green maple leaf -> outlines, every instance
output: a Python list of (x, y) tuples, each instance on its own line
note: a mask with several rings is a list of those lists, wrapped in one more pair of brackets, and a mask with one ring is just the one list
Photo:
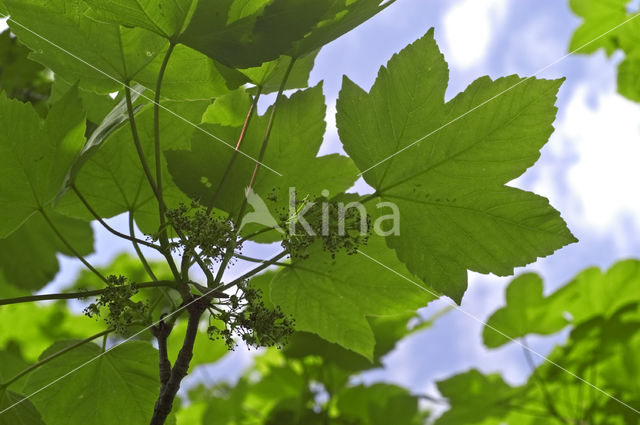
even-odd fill
[(17, 229), (36, 212), (51, 205), (64, 180), (65, 171), (70, 165), (84, 143), (85, 116), (75, 87), (63, 98), (52, 107), (46, 119), (42, 121), (31, 105), (7, 99), (4, 94), (0, 94), (0, 238), (5, 238)]
[[(90, 7), (81, 0), (7, 0), (6, 5), (11, 15), (9, 22), (11, 29), (32, 51), (30, 58), (41, 63), (69, 82), (78, 82), (81, 87), (103, 93), (118, 91), (122, 84), (134, 80), (148, 87), (155, 87), (159, 69), (169, 44), (168, 40), (143, 28), (125, 28), (113, 23), (94, 20), (87, 16)], [(163, 95), (178, 99), (214, 97), (227, 91), (226, 82), (217, 65), (203, 55), (185, 46), (178, 46), (174, 52), (175, 58), (169, 64), (165, 77), (166, 90)]]
[[(101, 355), (101, 347), (90, 343), (77, 348), (70, 352), (43, 365), (30, 375), (25, 385), (25, 392), (30, 393), (40, 389), (87, 362), (92, 361), (54, 384), (34, 395), (31, 400), (41, 414), (48, 425), (77, 425), (91, 423), (99, 423), (105, 425), (149, 423), (158, 392), (157, 363), (157, 352), (150, 344), (142, 342), (127, 342)], [(43, 358), (66, 347), (73, 341), (62, 341), (54, 344), (42, 354)]]
[(30, 401), (31, 400), (23, 400), (24, 396), (11, 391), (4, 387), (0, 387), (0, 411), (9, 408), (11, 408), (0, 416), (0, 425), (14, 425), (18, 424), (23, 425), (45, 425), (39, 413)]
[[(100, 323), (85, 316), (73, 314), (64, 303), (57, 303), (46, 305), (33, 303), (14, 305), (7, 307), (3, 306), (0, 310), (0, 346), (7, 346), (16, 341), (20, 341), (21, 352), (29, 362), (34, 362), (45, 349), (55, 342), (62, 339), (80, 339), (104, 330)], [(15, 325), (20, 322), (20, 326)]]
[(174, 38), (179, 35), (188, 21), (192, 7), (198, 1), (190, 0), (117, 0), (85, 0), (93, 9), (87, 14), (94, 19), (132, 27), (137, 26), (148, 30), (170, 39)]
[(576, 326), (598, 317), (609, 318), (622, 307), (630, 303), (640, 302), (640, 262), (636, 260), (625, 260), (617, 263), (605, 272), (596, 267), (587, 268), (558, 290), (548, 296), (543, 296), (542, 280), (539, 276), (532, 274), (525, 274), (513, 280), (507, 289), (506, 306), (494, 312), (487, 322), (490, 327), (485, 327), (483, 335), (485, 345), (494, 348), (509, 342), (509, 339), (490, 328), (492, 327), (502, 332), (511, 338), (517, 338), (530, 334), (539, 334), (546, 335), (558, 332), (568, 324)]
[[(239, 72), (247, 77), (252, 83), (261, 88), (261, 93), (265, 94), (278, 91), (280, 85), (285, 75), (287, 69), (292, 58), (288, 56), (282, 56), (277, 59), (269, 62), (266, 62), (256, 67), (238, 70)], [(302, 58), (297, 59), (291, 70), (284, 87), (285, 90), (304, 88), (308, 87), (309, 76), (312, 70), (317, 54), (317, 50)]]
[(384, 10), (395, 2), (395, 0), (388, 1), (372, 0), (339, 0), (331, 2), (327, 1), (330, 5), (318, 23), (302, 39), (295, 41), (289, 54), (295, 57), (301, 57), (327, 44), (343, 35)]
[(179, 38), (180, 42), (204, 53), (215, 60), (234, 68), (247, 68), (259, 66), (263, 63), (274, 60), (291, 49), (293, 42), (303, 38), (323, 17), (329, 6), (329, 2), (313, 0), (257, 0), (249, 2), (245, 0), (222, 0), (214, 2), (199, 1), (189, 24)]
[[(338, 344), (359, 354), (372, 361), (376, 342), (371, 324), (367, 321), (367, 316), (386, 316), (407, 313), (425, 305), (434, 298), (420, 288), (401, 279), (394, 273), (371, 261), (363, 255), (337, 254), (334, 261), (317, 243), (307, 259), (295, 261), (276, 275), (271, 282), (270, 298), (273, 303), (295, 318), (297, 330), (315, 333), (327, 341)], [(405, 276), (411, 276), (407, 269), (398, 261), (395, 252), (386, 246), (383, 238), (372, 235), (362, 251)]]
[(411, 395), (407, 389), (394, 385), (382, 383), (378, 383), (369, 386), (361, 385), (347, 388), (339, 393), (337, 404), (341, 417), (348, 421), (371, 425), (383, 425), (392, 423), (398, 425), (417, 425), (418, 403), (417, 397)]
[[(133, 211), (141, 228), (150, 234), (156, 233), (158, 227), (157, 202), (140, 165), (140, 160), (133, 142), (129, 125), (122, 125), (108, 135), (97, 150), (90, 152), (83, 167), (78, 170), (75, 179), (76, 187), (98, 213), (105, 217), (111, 217), (124, 212)], [(193, 126), (162, 109), (160, 113), (161, 124), (162, 146), (168, 149), (186, 147), (191, 134), (196, 130)], [(142, 146), (149, 164), (154, 164), (153, 108), (147, 104), (135, 117)], [(198, 122), (208, 102), (169, 102), (163, 105), (189, 122)], [(89, 220), (93, 218), (73, 192), (68, 192), (59, 202), (57, 209), (71, 216)], [(166, 202), (171, 206), (176, 206), (180, 201), (189, 201), (167, 178), (164, 186)], [(163, 161), (164, 174), (168, 176), (165, 162)]]
[(575, 31), (571, 39), (569, 50), (574, 51), (580, 48), (579, 53), (592, 53), (599, 49), (604, 47), (608, 55), (611, 54), (617, 47), (616, 37), (617, 31), (611, 31), (617, 26), (621, 24), (627, 17), (626, 7), (629, 2), (628, 0), (570, 0), (569, 3), (572, 11), (584, 20), (580, 27)]
[[(13, 385), (11, 390), (3, 386), (0, 387), (0, 411), (10, 408), (0, 416), (0, 425), (44, 425), (41, 416), (29, 400), (23, 400), (25, 397), (15, 392), (17, 386)], [(30, 365), (21, 357), (20, 353), (13, 350), (0, 351), (0, 362), (2, 365), (2, 370), (0, 370), (0, 381), (5, 383)]]
[(493, 313), (483, 331), (484, 344), (491, 349), (503, 345), (511, 340), (493, 329), (496, 329), (513, 339), (532, 334), (548, 335), (558, 332), (569, 323), (563, 316), (564, 310), (562, 303), (556, 302), (547, 302), (543, 294), (543, 287), (542, 280), (538, 275), (529, 273), (520, 276), (512, 281), (507, 289), (506, 294), (507, 305)]
[[(289, 201), (289, 187), (294, 187), (300, 200), (307, 196), (314, 198), (320, 196), (323, 189), (335, 193), (339, 193), (349, 188), (355, 180), (356, 171), (350, 159), (336, 154), (316, 157), (323, 140), (326, 108), (321, 85), (297, 93), (288, 98), (281, 98), (278, 104), (278, 116), (273, 125), (268, 148), (262, 162), (272, 170), (262, 167), (257, 175), (252, 188), (264, 201), (272, 216), (278, 218), (283, 207), (287, 210)], [(194, 133), (190, 150), (170, 150), (166, 152), (170, 172), (177, 186), (193, 199), (232, 214), (234, 219), (245, 198), (246, 189), (250, 184), (256, 162), (250, 158), (258, 159), (272, 107), (262, 116), (254, 116), (240, 149), (244, 155), (239, 153), (225, 180), (225, 172), (234, 152), (233, 148), (213, 140), (205, 133)], [(206, 124), (205, 129), (227, 141), (235, 143), (242, 131), (242, 127), (226, 127)], [(224, 178), (225, 187), (213, 198)], [(266, 199), (273, 194), (278, 199), (273, 203)], [(274, 170), (280, 172), (282, 176), (277, 175)]]
[[(511, 410), (510, 403), (519, 404), (518, 396), (522, 393), (522, 389), (514, 388), (505, 383), (500, 375), (494, 374), (485, 376), (475, 369), (437, 383), (438, 389), (444, 398), (448, 399), (451, 409), (443, 414), (434, 424), (439, 425), (465, 425), (477, 423), (485, 423), (484, 421), (492, 418), (500, 419), (506, 416)], [(495, 423), (502, 423), (500, 420)]]
[[(31, 290), (39, 290), (52, 280), (59, 270), (57, 254), (61, 253), (70, 256), (74, 255), (59, 239), (40, 214), (31, 217), (20, 228), (5, 239), (0, 239), (0, 268), (7, 282), (19, 288)], [(47, 209), (46, 213), (58, 229), (80, 255), (87, 255), (93, 252), (93, 232), (89, 223), (63, 216)]]
[(410, 270), (437, 291), (450, 296), (459, 302), (467, 286), (467, 270), (500, 275), (512, 275), (514, 267), (523, 266), (564, 246), (575, 241), (558, 212), (549, 206), (546, 198), (504, 185), (520, 175), (538, 159), (540, 149), (547, 141), (553, 130), (556, 94), (561, 82), (509, 77), (493, 81), (487, 77), (481, 78), (449, 102), (444, 101), (448, 77), (447, 66), (431, 32), (393, 57), (381, 70), (369, 94), (345, 78), (338, 102), (337, 125), (345, 150), (363, 173), (364, 180), (373, 187), (380, 199), (396, 203), (401, 213), (400, 235), (390, 235), (387, 240)]

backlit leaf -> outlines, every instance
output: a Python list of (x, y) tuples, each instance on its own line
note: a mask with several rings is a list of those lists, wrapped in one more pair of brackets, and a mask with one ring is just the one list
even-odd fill
[(437, 291), (460, 301), (467, 287), (467, 270), (500, 275), (512, 275), (514, 267), (523, 266), (575, 241), (558, 212), (549, 206), (546, 198), (504, 185), (520, 175), (538, 159), (540, 149), (547, 141), (553, 130), (556, 94), (561, 82), (509, 77), (493, 81), (487, 77), (480, 78), (452, 100), (445, 104), (444, 97), (448, 79), (448, 68), (431, 32), (393, 57), (386, 67), (381, 68), (376, 82), (368, 94), (346, 78), (338, 102), (337, 124), (344, 147), (381, 199), (396, 203), (401, 213), (400, 235), (388, 236), (387, 241), (410, 270)]

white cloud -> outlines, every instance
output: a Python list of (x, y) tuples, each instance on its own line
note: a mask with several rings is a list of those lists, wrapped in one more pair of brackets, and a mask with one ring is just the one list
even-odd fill
[(506, 0), (462, 0), (449, 9), (443, 19), (443, 23), (445, 31), (445, 38), (448, 49), (447, 59), (458, 67), (469, 68), (477, 65), (486, 58), (493, 38), (504, 21), (508, 8)]
[(570, 167), (567, 174), (570, 196), (578, 198), (582, 208), (580, 218), (585, 225), (602, 232), (610, 232), (620, 230), (620, 226), (626, 226), (621, 220), (626, 217), (633, 217), (640, 221), (640, 168), (638, 164), (640, 160), (640, 127), (638, 119), (640, 115), (640, 106), (625, 99), (610, 90), (597, 94), (585, 84), (576, 89), (566, 107), (566, 112), (560, 126), (562, 134), (569, 142), (578, 158)]

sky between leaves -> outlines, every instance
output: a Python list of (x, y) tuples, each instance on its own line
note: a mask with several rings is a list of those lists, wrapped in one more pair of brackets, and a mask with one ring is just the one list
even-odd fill
[[(548, 196), (582, 242), (536, 264), (534, 268), (542, 271), (550, 286), (563, 283), (580, 269), (593, 264), (607, 266), (616, 259), (640, 253), (640, 241), (632, 236), (639, 227), (640, 198), (628, 195), (635, 192), (634, 182), (640, 181), (634, 159), (640, 155), (638, 120), (640, 108), (615, 94), (615, 58), (609, 60), (600, 54), (591, 57), (571, 58), (544, 73), (547, 78), (568, 77), (560, 93), (556, 131), (536, 167), (515, 185)], [(332, 107), (344, 73), (367, 90), (380, 66), (395, 52), (422, 35), (427, 27), (436, 27), (435, 37), (451, 67), (451, 80), (447, 93), (448, 99), (481, 75), (488, 74), (494, 77), (511, 74), (530, 75), (563, 55), (566, 51), (570, 34), (578, 24), (565, 3), (554, 0), (510, 2), (503, 0), (430, 1), (428, 6), (421, 0), (402, 0), (362, 27), (324, 49), (317, 60), (311, 81), (325, 80), (324, 89), (329, 105), (329, 133), (322, 153), (335, 150), (335, 129), (332, 125)], [(438, 323), (435, 330), (407, 341), (387, 359), (388, 372), (371, 374), (370, 379), (384, 378), (393, 380), (417, 390), (427, 388), (436, 371), (440, 378), (476, 364), (485, 370), (503, 370), (510, 379), (519, 379), (524, 371), (520, 353), (508, 348), (489, 353), (481, 349), (479, 326), (461, 315), (451, 315)], [(482, 318), (502, 304), (504, 285), (510, 280), (476, 276), (463, 306)], [(65, 260), (59, 282), (68, 281), (76, 266)], [(97, 252), (117, 252), (118, 246), (107, 246), (98, 232)], [(427, 364), (417, 361), (425, 356), (425, 349), (434, 361)], [(106, 264), (109, 259), (106, 255), (94, 261)], [(545, 341), (534, 341), (534, 346), (547, 347)], [(437, 349), (430, 348), (435, 340), (439, 341)]]

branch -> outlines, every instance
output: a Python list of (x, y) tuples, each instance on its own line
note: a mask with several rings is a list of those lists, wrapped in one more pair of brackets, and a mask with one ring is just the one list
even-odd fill
[[(160, 358), (161, 380), (166, 379), (166, 383), (163, 384), (158, 398), (154, 407), (154, 412), (151, 420), (150, 425), (163, 425), (172, 409), (173, 402), (180, 387), (182, 380), (186, 377), (193, 354), (193, 349), (197, 335), (201, 316), (206, 311), (210, 304), (210, 300), (218, 290), (208, 290), (208, 288), (201, 288), (208, 291), (197, 298), (184, 298), (184, 304), (189, 314), (187, 329), (182, 347), (174, 364), (168, 379), (166, 377), (166, 369), (168, 360), (164, 354), (160, 353)], [(226, 287), (231, 287), (251, 276), (258, 273), (276, 262), (288, 254), (283, 252), (269, 260), (226, 285)]]
[(269, 260), (263, 261), (261, 265), (255, 268), (229, 283), (223, 286), (221, 290), (225, 290), (231, 288), (241, 282), (257, 274), (267, 268), (273, 265), (277, 265), (279, 260), (287, 256), (288, 254), (285, 250)]
[(251, 239), (255, 237), (271, 231), (274, 231), (278, 228), (274, 227), (268, 227), (254, 232), (240, 239), (237, 243), (239, 245), (245, 242), (246, 241)]
[(108, 280), (94, 267), (76, 250), (73, 247), (60, 232), (45, 212), (43, 208), (38, 209), (42, 215), (47, 223), (58, 237), (74, 256), (76, 256), (86, 267), (103, 281), (107, 284)]
[(187, 309), (189, 314), (187, 329), (182, 347), (172, 369), (169, 377), (163, 386), (154, 408), (154, 412), (151, 420), (150, 425), (163, 425), (171, 411), (175, 397), (180, 387), (182, 380), (186, 377), (193, 354), (193, 348), (197, 336), (200, 319), (207, 307), (208, 301), (204, 298), (200, 298), (189, 302)]
[(173, 328), (171, 324), (167, 324), (162, 320), (156, 325), (151, 328), (151, 332), (158, 341), (159, 361), (159, 375), (162, 387), (161, 392), (168, 382), (171, 376), (171, 364), (168, 357), (167, 340)]
[[(235, 253), (237, 254), (234, 254), (234, 258), (238, 258), (238, 259), (250, 262), (257, 263), (263, 263), (267, 260), (245, 256), (240, 254)], [(275, 265), (283, 267), (292, 267), (292, 264), (288, 263), (287, 263), (276, 262), (271, 265)]]
[[(0, 305), (6, 305), (23, 303), (39, 301), (52, 300), (79, 299), (100, 295), (107, 291), (109, 288), (75, 292), (36, 295), (5, 299), (0, 299)], [(147, 288), (168, 288), (177, 289), (177, 284), (173, 281), (157, 281), (155, 282), (147, 282), (123, 286), (123, 288), (130, 286), (138, 289)]]
[(82, 340), (75, 343), (39, 361), (25, 369), (6, 382), (0, 385), (0, 387), (8, 387), (17, 381), (24, 376), (41, 366), (63, 355), (72, 350), (92, 341), (93, 340), (103, 336), (105, 336), (114, 331), (115, 329), (111, 328), (106, 330)]

